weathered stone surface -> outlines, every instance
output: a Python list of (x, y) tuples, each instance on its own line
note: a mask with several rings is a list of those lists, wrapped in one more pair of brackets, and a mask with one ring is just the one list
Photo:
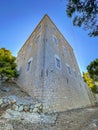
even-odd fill
[(30, 113), (33, 113), (33, 109), (30, 109)]
[(34, 114), (35, 113), (37, 113), (39, 109), (36, 107), (33, 109)]
[(40, 117), (43, 117), (41, 119), (42, 123), (51, 124), (55, 124), (57, 119), (58, 114), (46, 115), (44, 114)]
[(20, 99), (22, 98), (19, 98), (14, 95), (15, 96), (11, 95), (13, 96), (6, 97), (2, 99), (0, 99), (1, 108), (7, 107), (9, 105), (11, 109), (16, 111), (23, 112), (21, 111), (27, 112), (34, 113), (32, 112), (37, 113), (41, 113), (42, 111), (42, 104), (37, 102), (34, 103), (33, 101), (33, 103), (36, 105), (31, 104), (32, 101), (30, 100), (29, 102), (29, 99), (23, 100)]
[(34, 107), (34, 105), (30, 105), (30, 109), (33, 109)]
[(0, 89), (4, 92), (9, 92), (10, 90), (11, 89), (7, 87), (3, 87)]
[(33, 123), (40, 123), (41, 121), (41, 115), (40, 115), (36, 113), (22, 112), (12, 110), (8, 109), (2, 116), (2, 118), (4, 118), (14, 120), (22, 120)]
[(23, 111), (23, 106), (22, 105), (18, 107), (18, 111), (20, 112)]
[[(80, 71), (75, 58), (74, 53), (72, 48), (60, 32), (47, 15), (46, 15), (36, 28), (24, 45), (20, 50), (17, 57), (17, 64), (19, 68), (22, 67), (22, 71), (18, 78), (17, 82), (21, 88), (25, 90), (30, 95), (43, 102), (43, 111), (46, 112), (48, 111), (53, 112), (64, 111), (70, 109), (83, 107), (89, 105), (91, 105), (90, 99), (88, 95), (87, 88), (84, 83), (80, 73)], [(28, 72), (26, 72), (26, 67), (27, 61), (33, 62), (33, 64)], [(38, 30), (38, 26), (40, 25), (42, 28), (39, 34)], [(36, 42), (39, 35), (39, 41), (37, 45)], [(21, 56), (26, 59), (25, 60), (21, 60)], [(30, 44), (31, 48), (28, 48)], [(28, 53), (27, 49), (30, 49)], [(54, 30), (53, 28), (55, 28), (55, 32)], [(59, 65), (58, 67), (58, 63), (59, 61)], [(44, 38), (44, 43), (43, 41)]]
[(39, 108), (42, 104), (40, 103), (39, 103), (35, 104), (34, 108), (35, 107)]
[(4, 100), (0, 99), (0, 105), (4, 102), (2, 101)]
[(8, 103), (8, 99), (6, 98), (4, 98), (3, 101), (3, 103)]
[(14, 104), (12, 107), (13, 110), (18, 111), (18, 106)]
[(2, 125), (0, 125), (0, 130), (14, 130), (13, 126), (9, 123), (5, 123)]
[(1, 106), (1, 108), (4, 108), (8, 106), (10, 104), (6, 103), (3, 103)]
[(24, 107), (23, 105), (23, 109), (25, 112), (29, 111), (30, 107), (29, 105), (25, 105)]

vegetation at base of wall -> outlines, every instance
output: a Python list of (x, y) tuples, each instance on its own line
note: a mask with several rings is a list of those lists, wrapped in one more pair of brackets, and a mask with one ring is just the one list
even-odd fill
[(95, 82), (90, 76), (88, 72), (84, 72), (86, 73), (83, 73), (83, 78), (85, 82), (86, 82), (88, 86), (91, 90), (92, 92), (97, 94), (98, 92), (98, 82)]
[(86, 73), (83, 73), (83, 78), (84, 80), (90, 88), (93, 88), (94, 86), (94, 82), (92, 78), (91, 79), (88, 72), (84, 72)]
[(18, 76), (18, 74), (16, 68), (16, 63), (15, 62), (16, 58), (12, 55), (11, 51), (6, 49), (7, 48), (0, 48), (0, 80), (2, 81), (6, 81), (4, 80), (8, 81), (10, 79), (19, 77)]
[(97, 93), (98, 93), (98, 59), (96, 59), (90, 63), (87, 67), (87, 72), (83, 73), (83, 77), (84, 81), (85, 81), (92, 91), (92, 92)]
[(68, 0), (67, 3), (67, 7), (66, 12), (69, 18), (70, 16), (73, 20), (73, 25), (80, 27), (84, 27), (82, 28), (90, 33), (87, 34), (91, 37), (95, 37), (98, 36), (98, 0), (85, 0), (87, 1), (83, 0)]

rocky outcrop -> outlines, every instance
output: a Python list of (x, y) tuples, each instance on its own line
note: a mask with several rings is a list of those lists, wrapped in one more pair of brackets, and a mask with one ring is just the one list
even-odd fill
[(0, 98), (0, 109), (4, 109), (4, 108), (9, 106), (11, 110), (17, 111), (20, 112), (24, 112), (37, 113), (41, 113), (43, 108), (42, 103), (36, 101), (36, 102), (31, 99), (32, 100), (28, 99), (22, 99), (18, 97), (17, 97), (14, 95), (11, 96), (2, 98), (1, 100)]

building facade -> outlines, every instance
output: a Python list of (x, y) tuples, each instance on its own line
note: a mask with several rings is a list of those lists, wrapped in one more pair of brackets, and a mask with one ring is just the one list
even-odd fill
[(23, 46), (20, 50), (18, 54), (17, 59), (18, 70), (20, 74), (18, 79), (17, 82), (20, 87), (30, 95), (35, 98), (39, 100), (43, 103), (43, 111), (46, 112), (51, 112), (64, 111), (68, 109), (83, 107), (90, 105), (91, 105), (88, 94), (87, 93), (87, 89), (84, 84), (83, 80), (81, 76), (79, 68), (72, 48), (60, 32), (55, 25), (47, 15), (45, 15), (41, 21), (27, 40)]

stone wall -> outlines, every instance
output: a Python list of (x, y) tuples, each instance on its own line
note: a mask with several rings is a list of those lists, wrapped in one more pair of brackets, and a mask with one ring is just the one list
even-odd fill
[[(89, 98), (86, 88), (85, 88), (83, 80), (81, 76), (79, 68), (76, 61), (72, 47), (70, 46), (59, 31), (49, 19), (47, 17), (47, 20), (46, 25), (47, 25), (45, 38), (47, 39), (45, 43), (45, 71), (44, 86), (43, 99), (44, 107), (44, 111), (63, 111), (69, 109), (87, 106), (91, 104)], [(56, 55), (60, 58), (61, 64), (61, 68), (59, 69), (56, 68), (55, 63), (55, 55)], [(53, 36), (54, 37), (57, 39), (57, 43), (56, 44), (53, 40)], [(66, 52), (64, 53), (63, 47), (67, 48), (66, 49)], [(70, 68), (70, 74), (67, 67), (68, 65)]]
[[(35, 97), (43, 102), (43, 106), (44, 112), (51, 111), (49, 112), (58, 111), (66, 111), (64, 110), (75, 108), (87, 106), (91, 104), (89, 97), (82, 78), (80, 72), (78, 65), (76, 61), (72, 47), (71, 47), (60, 32), (47, 15), (46, 15), (38, 25), (34, 31), (30, 36), (21, 49), (18, 54), (17, 60), (18, 68), (20, 71), (20, 75), (18, 81), (17, 81), (19, 86), (20, 86), (27, 92), (32, 96)], [(32, 64), (31, 64), (29, 72), (28, 70), (27, 72), (27, 67), (30, 60)], [(38, 38), (40, 34), (40, 39), (38, 39)], [(56, 64), (56, 61), (58, 61), (58, 64)], [(56, 68), (59, 67), (61, 68)]]
[[(43, 25), (39, 24), (35, 30), (30, 36), (21, 49), (18, 54), (17, 59), (18, 68), (20, 72), (20, 74), (17, 82), (19, 86), (27, 92), (32, 96), (39, 99), (42, 99), (43, 76), (44, 67), (43, 69), (44, 59), (44, 32), (45, 34), (44, 29), (44, 23)], [(27, 71), (28, 62), (31, 58), (32, 61), (30, 62), (32, 62), (30, 68), (30, 69), (31, 70)], [(37, 42), (37, 38), (40, 34), (40, 37), (38, 41)], [(39, 27), (41, 26), (41, 32), (39, 28)]]

